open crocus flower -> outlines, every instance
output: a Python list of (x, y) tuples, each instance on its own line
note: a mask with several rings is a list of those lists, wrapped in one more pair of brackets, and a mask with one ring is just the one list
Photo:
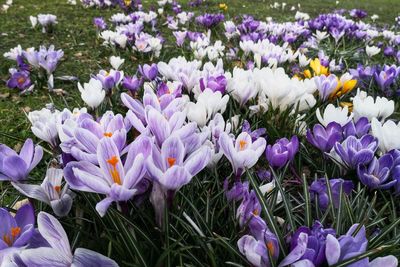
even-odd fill
[(282, 138), (277, 141), (274, 145), (268, 145), (266, 149), (266, 157), (270, 165), (271, 166), (275, 168), (280, 168), (286, 165), (286, 164), (294, 159), (294, 157), (298, 151), (299, 147), (299, 141), (297, 136), (293, 136), (290, 141), (286, 138)]
[(398, 124), (391, 120), (389, 120), (383, 124), (382, 124), (375, 118), (373, 118), (371, 122), (372, 135), (378, 139), (379, 143), (379, 148), (381, 152), (385, 153), (394, 149), (400, 149), (400, 123)]
[(358, 119), (356, 123), (353, 121), (351, 121), (344, 126), (343, 129), (344, 132), (343, 133), (345, 138), (347, 138), (349, 136), (355, 136), (358, 138), (360, 138), (365, 135), (368, 134), (371, 128), (371, 125), (366, 117), (362, 117)]
[(211, 159), (212, 154), (211, 148), (206, 144), (202, 145), (196, 150), (188, 155), (185, 152), (185, 147), (180, 137), (176, 134), (173, 134), (162, 143), (161, 149), (159, 149), (155, 146), (153, 146), (152, 153), (152, 157), (147, 160), (146, 164), (149, 175), (166, 190), (176, 191), (186, 184), (206, 166)]
[(326, 100), (330, 95), (335, 90), (338, 85), (338, 78), (333, 74), (332, 74), (328, 76), (323, 75), (315, 77), (314, 80), (315, 84), (316, 84), (319, 95), (322, 100)]
[(49, 168), (47, 171), (46, 176), (41, 185), (26, 184), (18, 183), (11, 183), (19, 192), (28, 197), (38, 200), (47, 204), (51, 206), (55, 214), (60, 217), (65, 216), (68, 214), (71, 208), (73, 200), (73, 193), (68, 189), (68, 185), (62, 187), (63, 169)]
[(77, 248), (73, 253), (70, 246), (67, 234), (58, 220), (50, 214), (41, 211), (38, 215), (38, 229), (43, 238), (48, 242), (49, 246), (24, 250), (14, 254), (14, 262), (23, 263), (23, 266), (44, 266), (65, 267), (74, 266), (78, 267), (91, 266), (96, 266), (115, 267), (119, 266), (116, 262), (96, 252), (82, 248)]
[(16, 251), (20, 248), (24, 247), (28, 245), (34, 233), (35, 216), (33, 207), (29, 203), (19, 208), (14, 218), (6, 209), (0, 207), (0, 219), (1, 223), (0, 234), (0, 263), (2, 263), (3, 259), (9, 255)]
[(319, 58), (315, 58), (315, 59), (310, 61), (310, 64), (309, 64), (313, 72), (312, 74), (310, 70), (308, 70), (304, 71), (304, 76), (308, 78), (310, 78), (313, 76), (328, 75), (329, 73), (329, 72), (328, 68), (322, 65)]
[(239, 178), (247, 168), (250, 168), (254, 166), (264, 151), (266, 146), (266, 140), (261, 137), (253, 142), (250, 134), (246, 132), (242, 132), (236, 139), (235, 142), (227, 133), (223, 132), (220, 136), (219, 141), (220, 148), (221, 150), (230, 162), (232, 164), (235, 175)]
[(314, 125), (313, 130), (309, 129), (307, 131), (306, 138), (308, 142), (309, 142), (323, 152), (328, 152), (332, 149), (336, 142), (340, 142), (343, 139), (342, 134), (342, 128), (339, 124), (335, 122), (331, 122), (325, 127), (319, 124)]
[(60, 113), (58, 110), (51, 110), (47, 108), (42, 109), (33, 111), (28, 113), (28, 118), (32, 125), (31, 129), (35, 136), (48, 143), (55, 149), (59, 143), (58, 137), (57, 126), (58, 117)]
[(96, 204), (96, 209), (101, 216), (104, 216), (112, 202), (129, 201), (138, 191), (137, 187), (141, 181), (146, 171), (145, 166), (145, 160), (151, 152), (151, 142), (149, 138), (145, 137), (139, 137), (131, 145), (124, 165), (121, 160), (120, 153), (116, 145), (111, 138), (103, 138), (99, 143), (97, 150), (97, 155), (99, 167), (87, 161), (72, 162), (68, 163), (64, 170), (65, 179), (72, 189), (88, 192), (104, 194), (106, 198)]
[(119, 84), (122, 80), (124, 76), (124, 74), (122, 71), (118, 71), (113, 69), (112, 68), (109, 72), (102, 70), (97, 74), (95, 78), (101, 82), (104, 89), (109, 92), (111, 89), (119, 85)]
[(335, 89), (331, 94), (330, 97), (332, 99), (340, 97), (349, 92), (353, 90), (357, 84), (357, 80), (353, 79), (352, 75), (348, 73), (346, 73), (342, 75), (338, 81), (337, 87)]
[(388, 100), (387, 98), (378, 96), (375, 100), (372, 96), (368, 96), (366, 92), (362, 91), (358, 91), (356, 96), (353, 99), (353, 108), (354, 118), (356, 122), (362, 117), (366, 117), (370, 122), (374, 117), (381, 121), (383, 121), (393, 113), (395, 108), (395, 104), (393, 100)]
[(329, 104), (325, 109), (322, 117), (321, 113), (319, 108), (317, 108), (316, 113), (316, 115), (320, 123), (326, 127), (329, 123), (334, 122), (338, 123), (339, 124), (343, 127), (345, 125), (352, 119), (353, 115), (353, 113), (349, 113), (348, 107), (346, 106), (343, 108), (339, 107), (335, 107), (333, 104)]
[(124, 119), (121, 114), (114, 115), (112, 111), (107, 111), (98, 122), (91, 118), (87, 118), (81, 121), (79, 126), (74, 129), (73, 135), (76, 143), (70, 146), (70, 153), (75, 159), (88, 161), (94, 164), (98, 162), (97, 150), (100, 140), (107, 138), (111, 139), (115, 144), (119, 152), (123, 151), (126, 145), (126, 134), (128, 129), (124, 123)]
[(243, 254), (252, 265), (256, 267), (266, 267), (271, 266), (270, 257), (274, 259), (278, 258), (279, 252), (279, 248), (276, 236), (275, 236), (266, 229), (264, 236), (258, 239), (250, 235), (245, 235), (240, 238), (237, 243), (239, 251)]
[(384, 189), (388, 189), (396, 184), (395, 180), (388, 180), (390, 177), (390, 173), (394, 163), (392, 155), (386, 154), (378, 159), (375, 156), (369, 165), (370, 166), (362, 165), (357, 166), (357, 173), (360, 180), (363, 184), (373, 189), (377, 188)]
[(17, 181), (25, 180), (33, 168), (39, 163), (42, 158), (43, 154), (43, 149), (39, 146), (34, 146), (32, 139), (27, 139), (24, 144), (19, 154), (4, 144), (0, 144), (0, 181), (4, 180)]

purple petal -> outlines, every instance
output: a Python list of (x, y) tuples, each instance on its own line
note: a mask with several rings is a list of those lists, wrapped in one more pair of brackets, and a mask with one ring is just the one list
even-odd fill
[(105, 215), (109, 207), (114, 201), (112, 198), (108, 197), (106, 197), (106, 198), (102, 200), (96, 204), (96, 210), (102, 218)]
[[(125, 175), (124, 170), (119, 154), (119, 152), (114, 142), (109, 138), (103, 138), (100, 142), (100, 144), (97, 151), (97, 155), (99, 163), (100, 169), (104, 172), (104, 176), (108, 178), (109, 183), (112, 184), (115, 182), (111, 174), (116, 171), (117, 171), (122, 180)], [(114, 159), (115, 157), (116, 162), (115, 166), (107, 161)]]
[(192, 154), (190, 155), (188, 159), (186, 159), (184, 165), (186, 170), (193, 176), (197, 175), (209, 162), (211, 158), (212, 155), (211, 150), (208, 146), (203, 146)]
[(17, 183), (12, 182), (13, 187), (19, 191), (22, 194), (30, 198), (32, 198), (48, 204), (50, 204), (50, 203), (49, 199), (44, 190), (40, 185), (27, 184)]
[(30, 166), (33, 158), (34, 152), (34, 147), (32, 139), (27, 139), (24, 144), (19, 154), (20, 156), (25, 162), (27, 166)]
[(28, 173), (28, 166), (23, 159), (18, 156), (11, 156), (4, 159), (3, 164), (3, 173), (7, 176), (12, 180), (14, 181), (23, 180), (27, 177)]
[(96, 267), (100, 266), (105, 267), (118, 267), (117, 263), (111, 259), (96, 252), (87, 249), (81, 248), (77, 248), (75, 252), (73, 259), (72, 265), (76, 267)]
[(21, 229), (28, 225), (34, 225), (35, 223), (35, 213), (33, 208), (31, 204), (26, 204), (21, 207), (18, 210), (15, 216), (15, 219), (17, 224)]
[(339, 242), (335, 237), (329, 234), (326, 238), (326, 242), (325, 255), (329, 265), (333, 265), (337, 263), (339, 260), (341, 252), (341, 250)]
[(21, 251), (18, 256), (23, 263), (27, 266), (38, 267), (61, 267), (70, 266), (72, 261), (72, 254), (71, 258), (67, 258), (55, 249), (47, 247), (40, 247), (42, 248), (29, 249)]
[(168, 169), (161, 178), (158, 182), (165, 188), (169, 190), (177, 190), (184, 185), (190, 182), (191, 178), (192, 178), (190, 174), (186, 171), (184, 167), (182, 167), (175, 165)]

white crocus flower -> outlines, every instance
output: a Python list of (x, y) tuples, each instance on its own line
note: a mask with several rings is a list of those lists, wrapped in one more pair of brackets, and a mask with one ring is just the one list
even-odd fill
[(123, 59), (118, 56), (111, 56), (109, 60), (109, 61), (111, 65), (114, 69), (118, 70), (121, 65), (125, 62), (125, 59)]
[(227, 87), (228, 91), (232, 94), (233, 98), (242, 106), (249, 100), (255, 98), (258, 93), (258, 91), (256, 88), (253, 72), (250, 70), (245, 70), (235, 67), (233, 71), (232, 77), (228, 79), (228, 83)]
[(329, 37), (328, 33), (324, 31), (319, 31), (317, 30), (315, 34), (312, 35), (317, 39), (318, 43), (319, 42)]
[(371, 18), (373, 21), (374, 23), (378, 18), (379, 20), (379, 16), (377, 14), (373, 14), (371, 17)]
[(381, 49), (375, 46), (368, 46), (367, 44), (366, 48), (366, 52), (368, 56), (369, 57), (373, 57), (375, 55), (379, 54), (381, 50)]
[(105, 97), (105, 92), (102, 87), (102, 83), (98, 80), (93, 78), (91, 78), (89, 82), (90, 83), (84, 83), (84, 88), (79, 82), (78, 84), (78, 88), (81, 93), (81, 97), (82, 99), (89, 107), (94, 108), (98, 107), (101, 104)]
[(33, 16), (30, 16), (29, 18), (33, 29), (34, 28), (35, 28), (38, 22), (38, 21), (37, 17)]
[(346, 106), (343, 108), (339, 107), (335, 107), (333, 104), (329, 104), (325, 109), (324, 113), (322, 118), (320, 110), (321, 109), (317, 108), (316, 113), (316, 115), (319, 121), (322, 125), (326, 127), (330, 122), (335, 122), (341, 125), (342, 127), (348, 123), (353, 117), (353, 113), (348, 114), (348, 107)]
[(31, 129), (35, 136), (44, 141), (48, 143), (53, 147), (57, 147), (58, 143), (57, 121), (59, 114), (58, 110), (53, 111), (44, 107), (43, 109), (30, 112), (29, 111), (28, 118), (32, 125)]
[(389, 101), (387, 98), (378, 96), (375, 100), (372, 96), (368, 96), (366, 92), (362, 91), (358, 91), (356, 96), (353, 99), (353, 109), (354, 117), (355, 121), (359, 120), (362, 117), (366, 117), (370, 122), (374, 118), (383, 121), (388, 117), (394, 112), (394, 101), (392, 100)]
[(400, 123), (398, 124), (391, 120), (389, 120), (383, 124), (380, 122), (375, 118), (373, 118), (371, 123), (372, 135), (378, 139), (379, 143), (379, 147), (382, 153), (385, 153), (391, 150), (396, 149), (400, 149)]

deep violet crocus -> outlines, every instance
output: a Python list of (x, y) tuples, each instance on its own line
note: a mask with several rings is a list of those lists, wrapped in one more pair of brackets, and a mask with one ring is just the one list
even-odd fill
[(331, 122), (325, 127), (320, 124), (314, 125), (313, 129), (307, 129), (306, 140), (323, 152), (328, 152), (332, 149), (336, 142), (341, 142), (343, 138), (342, 135), (342, 129), (341, 125), (335, 122)]
[(334, 147), (336, 152), (339, 157), (338, 160), (342, 162), (346, 167), (350, 169), (354, 169), (360, 164), (366, 164), (370, 162), (373, 158), (376, 150), (378, 146), (378, 140), (371, 135), (364, 135), (362, 138), (358, 139), (356, 137), (352, 136), (347, 137), (342, 143), (336, 143)]
[(293, 264), (292, 266), (304, 266), (308, 267), (315, 266), (321, 266), (326, 261), (325, 252), (325, 247), (326, 237), (329, 233), (334, 236), (336, 234), (335, 230), (330, 228), (324, 229), (322, 224), (320, 222), (316, 221), (311, 228), (304, 226), (299, 227), (296, 231), (291, 238), (290, 247), (290, 252), (283, 260), (280, 264), (279, 267), (287, 266)]
[(396, 180), (388, 180), (390, 177), (390, 173), (393, 166), (394, 161), (392, 155), (386, 154), (378, 159), (375, 156), (369, 165), (358, 165), (357, 169), (357, 173), (360, 180), (363, 184), (373, 189), (377, 188), (384, 189), (388, 189), (396, 184)]
[(19, 192), (28, 197), (38, 200), (47, 204), (51, 206), (55, 214), (60, 217), (65, 216), (68, 214), (72, 206), (73, 200), (73, 193), (69, 189), (68, 185), (62, 186), (63, 170), (54, 168), (49, 168), (46, 173), (46, 176), (41, 185), (18, 183), (11, 183)]
[(157, 64), (154, 63), (150, 65), (146, 64), (142, 65), (144, 66), (139, 66), (139, 71), (140, 73), (146, 80), (151, 81), (155, 79), (157, 77), (158, 73), (158, 69)]
[(50, 246), (46, 247), (42, 247), (31, 249), (27, 249), (15, 254), (13, 259), (17, 263), (24, 263), (20, 266), (43, 266), (66, 267), (72, 266), (81, 267), (95, 266), (114, 267), (119, 266), (116, 262), (96, 252), (82, 248), (77, 248), (73, 253), (69, 242), (68, 237), (60, 222), (53, 216), (45, 212), (40, 212), (38, 215), (38, 229), (40, 233)]
[(112, 202), (126, 202), (138, 193), (137, 187), (146, 173), (145, 165), (145, 161), (151, 152), (151, 142), (149, 138), (142, 136), (136, 140), (131, 144), (124, 165), (121, 160), (120, 153), (114, 142), (109, 138), (105, 138), (101, 140), (97, 148), (97, 155), (99, 167), (87, 161), (72, 162), (68, 163), (64, 170), (64, 175), (67, 182), (72, 189), (88, 192), (99, 193), (107, 196), (96, 205), (96, 209), (101, 216), (104, 216)]
[(19, 208), (14, 217), (5, 209), (0, 207), (0, 219), (1, 223), (0, 232), (0, 264), (4, 258), (16, 251), (20, 248), (26, 246), (30, 241), (34, 233), (35, 216), (33, 207), (29, 203)]
[(358, 119), (356, 123), (352, 120), (343, 127), (344, 138), (345, 137), (346, 138), (349, 136), (356, 136), (354, 137), (360, 138), (368, 133), (369, 133), (370, 129), (371, 129), (371, 125), (367, 117), (362, 117)]
[(222, 93), (220, 94), (224, 94), (226, 89), (227, 84), (227, 80), (225, 76), (224, 75), (220, 75), (216, 77), (212, 76), (208, 77), (208, 79), (201, 78), (199, 81), (201, 91), (203, 91), (207, 88), (211, 89), (213, 92), (217, 92), (218, 91)]
[[(319, 207), (323, 210), (326, 210), (329, 204), (330, 199), (329, 198), (327, 183), (325, 178), (320, 178), (312, 183), (309, 189), (312, 200), (318, 198)], [(339, 205), (340, 193), (341, 186), (343, 194), (350, 195), (354, 187), (353, 182), (351, 181), (340, 179), (329, 179), (330, 186), (332, 195), (333, 205), (337, 209)]]
[(267, 160), (272, 167), (276, 168), (280, 168), (284, 166), (289, 162), (293, 160), (299, 148), (299, 141), (297, 136), (293, 136), (290, 141), (286, 138), (282, 138), (278, 140), (274, 145), (268, 145), (265, 152)]
[(34, 146), (32, 139), (27, 139), (21, 149), (19, 154), (4, 144), (0, 144), (0, 181), (8, 180), (13, 181), (18, 181), (25, 180), (28, 176), (32, 169), (39, 163), (42, 158), (43, 154), (43, 149), (39, 146)]
[(243, 132), (234, 140), (227, 133), (223, 132), (220, 136), (219, 141), (220, 148), (224, 155), (230, 162), (232, 164), (235, 176), (238, 178), (242, 175), (245, 169), (253, 167), (257, 162), (259, 158), (265, 150), (266, 144), (266, 140), (261, 137), (253, 142), (251, 135), (247, 132)]
[(125, 76), (122, 82), (122, 86), (126, 89), (133, 93), (137, 92), (137, 90), (141, 87), (143, 83), (142, 79), (140, 79), (135, 76)]

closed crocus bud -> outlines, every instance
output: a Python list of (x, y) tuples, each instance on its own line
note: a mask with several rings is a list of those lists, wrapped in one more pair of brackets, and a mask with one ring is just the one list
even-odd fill
[(79, 82), (78, 84), (78, 88), (81, 93), (81, 97), (82, 99), (89, 107), (94, 108), (98, 107), (103, 101), (105, 97), (105, 92), (102, 85), (101, 81), (98, 80), (94, 78), (91, 78), (89, 82), (90, 83), (84, 83), (84, 84), (83, 88)]
[(130, 76), (125, 76), (122, 82), (122, 86), (126, 89), (132, 92), (133, 93), (137, 91), (142, 85), (142, 79), (140, 79), (135, 76), (129, 77)]
[(366, 46), (366, 55), (367, 53), (368, 57), (372, 57), (380, 53), (381, 49), (375, 46)]
[(153, 63), (152, 65), (144, 64), (143, 66), (139, 66), (139, 71), (144, 78), (150, 81), (154, 80), (157, 76), (158, 74), (158, 70), (157, 65)]
[(284, 166), (289, 162), (293, 160), (295, 155), (298, 151), (299, 147), (299, 142), (297, 136), (293, 136), (290, 141), (286, 138), (279, 139), (274, 145), (268, 145), (266, 149), (266, 157), (270, 165), (275, 168), (280, 168)]
[(342, 139), (342, 128), (339, 124), (335, 122), (331, 122), (325, 127), (319, 124), (314, 125), (313, 130), (309, 129), (307, 131), (306, 138), (308, 142), (309, 142), (323, 152), (328, 152), (332, 149), (336, 142), (340, 142)]
[(121, 57), (111, 56), (109, 60), (112, 67), (116, 70), (118, 70), (121, 65), (125, 62), (125, 59), (119, 58)]
[(380, 151), (384, 153), (390, 151), (394, 149), (400, 149), (400, 124), (396, 124), (393, 120), (389, 120), (383, 124), (382, 124), (375, 118), (373, 118), (371, 123), (372, 135), (378, 139), (379, 143), (379, 147)]

